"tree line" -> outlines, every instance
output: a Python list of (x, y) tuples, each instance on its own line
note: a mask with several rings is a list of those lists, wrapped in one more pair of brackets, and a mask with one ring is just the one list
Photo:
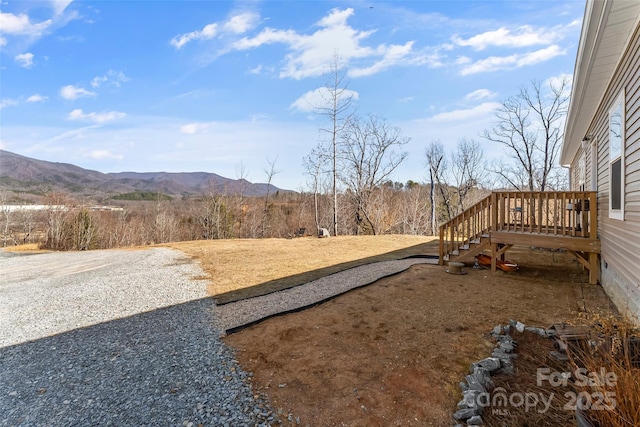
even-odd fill
[[(567, 103), (568, 81), (532, 82), (515, 96), (505, 99), (497, 110), (494, 124), (480, 136), (482, 140), (501, 145), (506, 156), (498, 162), (488, 163), (478, 140), (462, 138), (451, 150), (441, 141), (433, 140), (424, 147), (425, 181), (393, 182), (393, 174), (408, 155), (402, 148), (409, 142), (400, 129), (375, 114), (357, 115), (353, 107), (353, 97), (336, 58), (315, 110), (328, 120), (322, 130), (325, 136), (303, 160), (308, 181), (306, 190), (295, 192), (278, 192), (260, 197), (247, 197), (241, 190), (230, 194), (214, 192), (176, 200), (158, 193), (152, 201), (149, 194), (139, 200), (132, 195), (121, 197), (117, 204), (123, 209), (112, 211), (97, 210), (67, 194), (53, 193), (45, 196), (43, 202), (48, 207), (42, 211), (1, 209), (3, 246), (25, 243), (39, 243), (42, 247), (59, 250), (81, 250), (154, 244), (178, 241), (241, 238), (289, 238), (305, 235), (316, 235), (321, 228), (329, 228), (332, 235), (392, 234), (438, 235), (439, 225), (451, 219), (487, 195), (492, 188), (538, 191), (567, 189), (567, 174), (557, 164)], [(278, 172), (275, 158), (264, 171), (269, 184)]]

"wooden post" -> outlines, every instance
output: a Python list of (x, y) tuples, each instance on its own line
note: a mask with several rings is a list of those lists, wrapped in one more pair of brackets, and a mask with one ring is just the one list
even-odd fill
[(497, 268), (497, 255), (498, 245), (495, 243), (491, 243), (491, 273), (496, 272)]
[(589, 252), (589, 284), (595, 285), (599, 282), (600, 271), (598, 258), (598, 254), (594, 252)]
[(439, 246), (439, 265), (444, 265), (444, 226), (441, 226), (439, 230), (439, 235), (440, 239)]
[(494, 192), (491, 195), (490, 213), (491, 215), (491, 231), (495, 231), (498, 230), (498, 199), (497, 194), (498, 193)]

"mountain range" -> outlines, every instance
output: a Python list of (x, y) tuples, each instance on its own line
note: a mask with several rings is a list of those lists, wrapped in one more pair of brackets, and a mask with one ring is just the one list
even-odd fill
[(105, 173), (85, 169), (75, 165), (34, 159), (0, 149), (0, 190), (20, 194), (42, 195), (52, 191), (61, 191), (75, 195), (103, 200), (129, 193), (142, 192), (152, 192), (181, 197), (208, 194), (242, 194), (246, 196), (262, 196), (269, 192), (284, 191), (272, 185), (261, 183), (252, 183), (244, 179), (230, 179), (210, 172), (189, 172), (179, 173), (157, 172), (131, 172)]

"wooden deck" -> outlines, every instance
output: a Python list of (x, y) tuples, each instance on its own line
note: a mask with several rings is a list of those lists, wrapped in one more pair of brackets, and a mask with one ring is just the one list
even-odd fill
[(440, 265), (447, 261), (460, 261), (469, 260), (488, 249), (492, 258), (492, 271), (496, 271), (496, 259), (504, 259), (506, 252), (513, 246), (527, 246), (554, 249), (565, 249), (574, 255), (589, 272), (589, 283), (596, 284), (599, 277), (599, 264), (600, 242), (597, 236), (597, 203), (596, 192), (493, 192), (484, 199), (440, 227)]

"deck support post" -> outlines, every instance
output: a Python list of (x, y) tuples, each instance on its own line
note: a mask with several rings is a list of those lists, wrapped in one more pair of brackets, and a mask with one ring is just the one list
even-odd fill
[(496, 272), (497, 268), (497, 258), (498, 244), (494, 243), (491, 243), (491, 272)]
[(598, 258), (598, 254), (594, 252), (590, 252), (589, 255), (589, 284), (593, 285), (597, 284), (600, 276), (600, 268)]

